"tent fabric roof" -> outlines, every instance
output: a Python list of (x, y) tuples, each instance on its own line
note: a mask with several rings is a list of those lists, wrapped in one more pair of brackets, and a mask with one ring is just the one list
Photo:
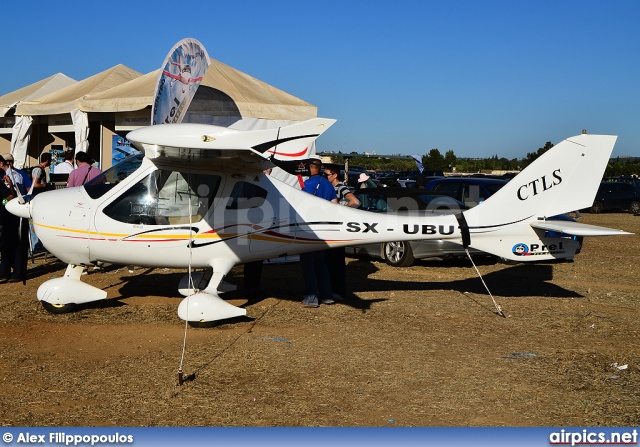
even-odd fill
[(141, 76), (142, 74), (121, 64), (119, 64), (111, 68), (64, 88), (41, 97), (36, 100), (21, 102), (16, 106), (16, 115), (50, 115), (68, 113), (77, 107), (76, 103), (84, 96), (99, 93), (120, 85)]
[(61, 89), (77, 83), (77, 81), (61, 73), (58, 73), (49, 77), (9, 93), (0, 97), (0, 117), (4, 116), (21, 101), (29, 101), (34, 100)]
[(77, 108), (82, 111), (87, 112), (123, 112), (140, 110), (152, 104), (155, 86), (162, 69), (158, 69), (105, 91), (85, 96), (77, 102)]
[[(211, 63), (191, 104), (189, 111), (209, 114), (216, 116), (238, 116), (274, 120), (288, 120), (299, 121), (317, 117), (317, 108), (311, 104), (261, 81), (218, 61), (211, 59)], [(119, 112), (140, 110), (152, 105), (156, 86), (160, 73), (159, 69), (106, 91), (85, 96), (77, 101), (77, 108), (86, 112)]]
[[(223, 92), (231, 98), (243, 117), (247, 117), (276, 120), (294, 120), (299, 121), (317, 117), (317, 107), (225, 64), (212, 59), (209, 67), (201, 85), (208, 86)], [(229, 106), (223, 102), (218, 106), (228, 110)], [(214, 111), (214, 115), (221, 115), (222, 110)], [(194, 102), (199, 98), (197, 92)]]

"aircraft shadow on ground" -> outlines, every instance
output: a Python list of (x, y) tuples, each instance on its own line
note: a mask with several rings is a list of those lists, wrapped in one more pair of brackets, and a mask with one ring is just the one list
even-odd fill
[[(347, 268), (348, 288), (350, 292), (343, 303), (356, 309), (367, 310), (375, 303), (386, 300), (386, 297), (363, 299), (356, 295), (361, 292), (426, 291), (451, 290), (482, 295), (488, 295), (482, 282), (467, 260), (420, 261), (415, 265), (430, 269), (441, 269), (444, 276), (449, 267), (469, 267), (469, 277), (464, 279), (434, 282), (407, 281), (402, 268), (398, 269), (397, 280), (371, 278), (379, 269), (374, 262), (364, 259), (350, 261)], [(561, 298), (583, 297), (578, 293), (548, 282), (553, 279), (553, 266), (549, 264), (519, 264), (483, 275), (483, 279), (494, 296), (518, 297), (541, 296)], [(124, 269), (119, 281), (105, 288), (112, 297), (102, 300), (78, 306), (79, 309), (118, 307), (128, 305), (122, 299), (144, 296), (162, 296), (179, 300), (184, 297), (178, 293), (178, 283), (186, 272), (166, 273), (155, 273), (152, 267), (129, 277), (124, 266), (107, 264), (102, 272), (90, 272), (90, 276)], [(224, 299), (243, 299), (248, 300), (241, 307), (248, 307), (261, 301), (268, 297), (292, 301), (300, 301), (303, 284), (298, 263), (282, 265), (265, 265), (262, 276), (262, 283), (265, 294), (261, 296), (249, 296), (242, 286), (243, 275), (236, 271), (229, 274), (225, 280), (238, 286), (238, 290), (220, 295)], [(58, 272), (63, 272), (62, 263), (55, 260), (29, 269), (29, 278)], [(488, 258), (481, 258), (474, 261), (478, 266), (494, 264), (495, 260)], [(249, 317), (240, 317), (232, 322), (252, 321)]]
[[(417, 264), (429, 268), (439, 268), (446, 278), (446, 269), (450, 267), (469, 267), (469, 278), (457, 280), (433, 282), (407, 281), (402, 268), (398, 269), (397, 280), (371, 278), (380, 269), (371, 261), (360, 259), (348, 264), (347, 273), (349, 294), (344, 304), (363, 310), (370, 308), (373, 303), (386, 300), (388, 298), (361, 299), (355, 294), (363, 292), (424, 291), (451, 290), (488, 296), (487, 291), (467, 259), (422, 262)], [(577, 298), (583, 295), (549, 282), (553, 277), (553, 264), (518, 264), (482, 276), (492, 295), (512, 297), (546, 296), (560, 298)], [(285, 266), (266, 266), (263, 270), (263, 287), (267, 295), (286, 300), (301, 301), (302, 281), (300, 275), (294, 276), (299, 270), (299, 266), (294, 264)], [(477, 266), (496, 264), (495, 259), (483, 258), (474, 261)], [(239, 298), (245, 292), (239, 288), (234, 294)], [(259, 302), (260, 298), (250, 299), (247, 305)], [(286, 280), (268, 279), (285, 277)], [(278, 269), (289, 270), (279, 272)]]
[[(540, 296), (545, 296), (561, 298), (568, 298), (583, 297), (578, 293), (561, 287), (548, 281), (553, 280), (553, 264), (517, 264), (482, 276), (492, 295), (517, 297)], [(400, 290), (428, 291), (441, 290), (453, 290), (463, 293), (488, 294), (481, 280), (473, 268), (469, 267), (469, 277), (464, 279), (448, 281), (430, 282), (408, 281), (402, 280), (403, 276), (399, 271), (398, 280), (372, 279), (368, 277), (379, 269), (371, 262), (359, 260), (351, 271), (350, 276), (350, 284), (358, 288), (353, 292), (370, 291), (378, 291), (382, 292)], [(425, 264), (425, 268), (439, 268), (445, 276), (447, 267), (463, 267), (469, 264), (468, 260), (454, 260), (450, 261), (438, 261)], [(485, 264), (495, 264), (495, 261), (473, 261), (479, 266)]]

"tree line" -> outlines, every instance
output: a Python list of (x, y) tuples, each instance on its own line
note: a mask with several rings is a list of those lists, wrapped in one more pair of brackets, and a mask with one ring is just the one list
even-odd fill
[[(425, 169), (434, 170), (441, 170), (446, 173), (452, 173), (454, 169), (458, 173), (478, 173), (484, 171), (520, 171), (554, 146), (551, 142), (547, 142), (535, 151), (527, 153), (525, 157), (509, 159), (496, 155), (486, 158), (473, 158), (457, 157), (453, 150), (447, 150), (444, 155), (436, 148), (432, 149), (426, 154), (422, 155), (422, 164)], [(345, 158), (349, 159), (349, 164), (361, 166), (370, 171), (413, 171), (417, 169), (414, 159), (392, 158), (376, 158), (360, 156), (355, 152), (345, 156), (337, 155), (332, 157), (334, 163), (344, 163)], [(610, 160), (605, 172), (605, 176), (631, 175), (640, 174), (640, 157), (628, 157), (622, 158), (618, 157)]]

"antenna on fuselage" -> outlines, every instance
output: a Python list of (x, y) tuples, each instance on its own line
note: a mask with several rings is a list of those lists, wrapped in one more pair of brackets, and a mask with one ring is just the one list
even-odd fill
[(276, 139), (276, 143), (274, 147), (274, 150), (270, 158), (270, 161), (274, 162), (276, 153), (277, 153), (277, 149), (281, 127), (278, 127)]

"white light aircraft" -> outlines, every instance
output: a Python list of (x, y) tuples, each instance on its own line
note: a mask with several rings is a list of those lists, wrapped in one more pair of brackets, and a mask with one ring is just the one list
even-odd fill
[(583, 134), (566, 139), (546, 152), (485, 202), (464, 212), (445, 214), (378, 214), (338, 205), (299, 190), (263, 172), (277, 161), (303, 155), (310, 144), (333, 124), (334, 120), (317, 118), (276, 129), (241, 131), (210, 125), (189, 123), (155, 125), (129, 132), (127, 139), (145, 153), (124, 160), (84, 186), (46, 192), (31, 198), (13, 199), (6, 208), (15, 215), (32, 219), (37, 236), (54, 256), (69, 264), (63, 277), (48, 280), (40, 286), (36, 295), (48, 311), (58, 313), (69, 311), (74, 305), (104, 299), (108, 293), (81, 281), (83, 267), (98, 261), (126, 265), (183, 268), (212, 268), (212, 276), (196, 273), (180, 282), (179, 289), (185, 296), (178, 308), (178, 317), (191, 322), (206, 322), (246, 315), (246, 311), (218, 297), (223, 278), (236, 264), (334, 247), (368, 243), (433, 239), (448, 240), (514, 261), (539, 261), (573, 257), (580, 244), (575, 237), (629, 234), (622, 231), (564, 221), (551, 220), (547, 217), (590, 207), (617, 138), (613, 136)]

